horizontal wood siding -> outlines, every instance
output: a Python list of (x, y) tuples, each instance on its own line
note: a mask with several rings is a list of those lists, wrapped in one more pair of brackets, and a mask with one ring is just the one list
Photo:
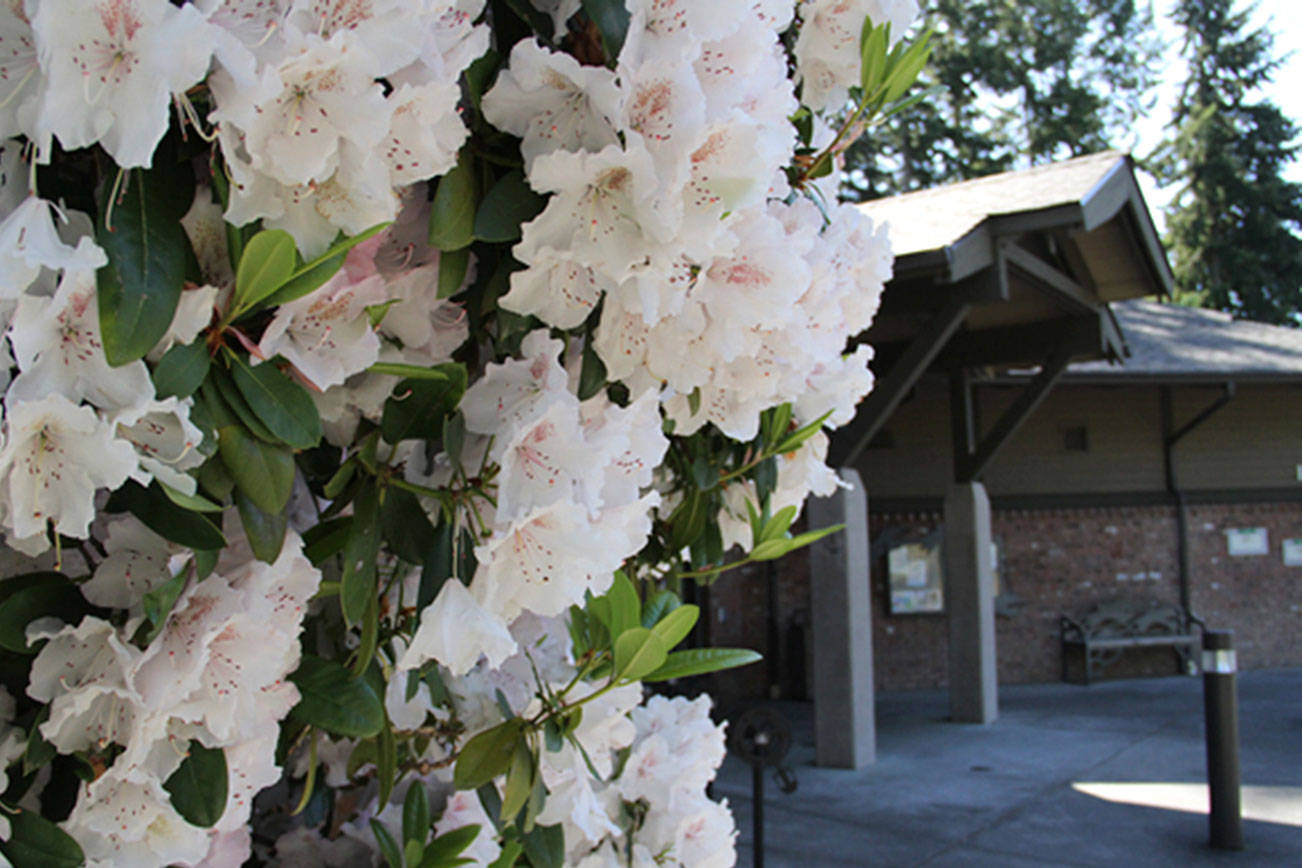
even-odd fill
[[(1061, 383), (1006, 445), (987, 471), (984, 479), (991, 496), (1092, 493), (1161, 492), (1165, 486), (1162, 458), (1160, 392), (1156, 385), (1128, 386), (1074, 385)], [(1298, 487), (1297, 466), (1302, 463), (1302, 385), (1243, 385), (1226, 406), (1179, 442), (1176, 451), (1178, 482), (1186, 491)], [(952, 477), (948, 389), (940, 378), (926, 378), (885, 426), (894, 447), (866, 450), (858, 465), (871, 498), (942, 497)], [(1173, 405), (1177, 428), (1221, 395), (1220, 387), (1174, 386)], [(981, 427), (986, 430), (1017, 394), (1017, 389), (985, 386), (979, 389), (978, 405)], [(1068, 451), (1063, 445), (1064, 428), (1084, 425), (1090, 445), (1087, 452)]]

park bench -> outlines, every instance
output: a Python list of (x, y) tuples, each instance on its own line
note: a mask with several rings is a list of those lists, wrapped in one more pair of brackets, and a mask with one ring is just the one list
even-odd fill
[(1060, 618), (1063, 680), (1068, 682), (1068, 658), (1070, 652), (1077, 651), (1082, 659), (1083, 684), (1090, 684), (1095, 670), (1111, 665), (1125, 649), (1169, 646), (1177, 653), (1179, 670), (1184, 673), (1195, 659), (1194, 650), (1202, 641), (1193, 631), (1194, 626), (1203, 627), (1202, 622), (1176, 605), (1154, 599), (1138, 598), (1117, 598), (1099, 603), (1075, 619), (1065, 615)]

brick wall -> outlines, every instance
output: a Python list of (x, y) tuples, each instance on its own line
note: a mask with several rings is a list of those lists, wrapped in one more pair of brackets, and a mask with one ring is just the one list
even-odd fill
[[(991, 529), (1001, 548), (1002, 593), (997, 620), (998, 669), (1001, 683), (1049, 682), (1061, 678), (1059, 616), (1080, 613), (1096, 602), (1119, 596), (1145, 596), (1175, 602), (1179, 599), (1174, 509), (1167, 507), (995, 510)], [(1302, 568), (1283, 565), (1281, 548), (1284, 538), (1302, 538), (1302, 504), (1190, 506), (1191, 603), (1212, 628), (1234, 629), (1241, 668), (1302, 665)], [(779, 649), (768, 648), (766, 586), (762, 570), (725, 575), (712, 590), (712, 643), (754, 648), (777, 659), (778, 682), (782, 696), (799, 697), (806, 692), (806, 661), (797, 657), (808, 650), (808, 555), (801, 551), (779, 562)], [(874, 562), (872, 597), (875, 676), (878, 690), (942, 687), (946, 682), (947, 626), (943, 615), (888, 616), (884, 557)], [(1104, 677), (1170, 674), (1176, 670), (1172, 651), (1158, 648), (1128, 652)], [(758, 664), (715, 683), (724, 700), (764, 696), (769, 682), (767, 664)], [(872, 514), (869, 531), (874, 540), (890, 526), (924, 534), (939, 525), (940, 513)], [(1271, 553), (1262, 556), (1228, 557), (1225, 530), (1249, 527), (1266, 527)]]

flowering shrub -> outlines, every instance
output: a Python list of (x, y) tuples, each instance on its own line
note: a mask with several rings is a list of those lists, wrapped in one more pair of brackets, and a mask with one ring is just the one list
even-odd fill
[(870, 323), (892, 260), (883, 228), (834, 201), (836, 156), (865, 125), (901, 102), (927, 51), (894, 40), (918, 10), (907, 0), (470, 0), (29, 0), (0, 6), (0, 320), (5, 324), (0, 529), (33, 564), (0, 584), (0, 852), (16, 865), (406, 865), (731, 865), (734, 821), (705, 791), (724, 751), (706, 699), (665, 698), (643, 686), (753, 662), (752, 651), (680, 646), (699, 615), (681, 596), (685, 579), (708, 583), (737, 565), (775, 558), (827, 532), (789, 533), (805, 497), (834, 490), (824, 429), (846, 423), (871, 384), (868, 347), (846, 348)]

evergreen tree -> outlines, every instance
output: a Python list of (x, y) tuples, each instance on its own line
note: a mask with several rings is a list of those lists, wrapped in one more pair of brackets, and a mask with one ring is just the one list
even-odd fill
[(1269, 82), (1280, 61), (1272, 54), (1272, 38), (1265, 28), (1247, 29), (1248, 9), (1235, 9), (1236, 0), (1178, 0), (1173, 17), (1185, 30), (1184, 54), (1189, 70), (1172, 123), (1177, 133), (1157, 166), (1163, 180), (1183, 183), (1168, 212), (1168, 247), (1171, 253), (1180, 300), (1231, 312), (1238, 317), (1289, 325), (1302, 324), (1302, 237), (1302, 186), (1284, 179), (1283, 169), (1298, 156), (1297, 127), (1271, 101), (1259, 98), (1259, 87)]
[(1105, 149), (1146, 107), (1145, 102), (1154, 82), (1154, 62), (1158, 49), (1150, 6), (1143, 0), (935, 0), (929, 5), (928, 22), (934, 29), (932, 59), (919, 84), (936, 88), (933, 94), (862, 138), (847, 154), (848, 180), (842, 194), (851, 199), (863, 200)]

